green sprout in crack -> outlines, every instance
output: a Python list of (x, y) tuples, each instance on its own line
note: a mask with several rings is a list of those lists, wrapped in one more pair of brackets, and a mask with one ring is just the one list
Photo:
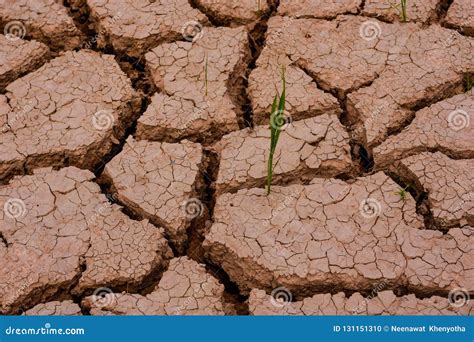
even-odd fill
[(260, 16), (264, 13), (263, 12), (261, 4), (261, 0), (257, 0), (257, 9), (256, 13), (259, 17)]
[(407, 0), (400, 0), (401, 10), (401, 19), (403, 22), (407, 22)]
[(473, 75), (470, 73), (468, 72), (464, 74), (464, 91), (467, 92), (471, 91), (473, 89), (474, 85)]
[(400, 19), (403, 22), (407, 22), (408, 18), (407, 13), (407, 1), (409, 0), (400, 0), (400, 3), (398, 4), (394, 4), (390, 3), (390, 7), (393, 9), (394, 9), (399, 13)]
[(407, 198), (406, 197), (407, 190), (409, 186), (408, 185), (404, 188), (400, 188), (397, 192), (396, 190), (395, 194), (399, 195), (401, 200), (403, 201)]
[(282, 91), (281, 96), (276, 90), (276, 94), (273, 100), (270, 116), (270, 147), (267, 168), (267, 195), (270, 194), (274, 168), (277, 165), (273, 165), (274, 156), (280, 135), (283, 128), (287, 123), (285, 118), (286, 94), (286, 86), (285, 69), (283, 66), (281, 70)]

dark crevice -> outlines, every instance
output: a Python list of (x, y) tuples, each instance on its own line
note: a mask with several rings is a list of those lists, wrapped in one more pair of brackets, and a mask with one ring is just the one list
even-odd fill
[(355, 142), (351, 144), (351, 152), (354, 158), (359, 161), (360, 164), (366, 174), (373, 172), (375, 163), (374, 161), (373, 154), (369, 152), (369, 151), (366, 147), (361, 144), (355, 143)]
[(411, 111), (407, 111), (407, 114), (403, 121), (397, 126), (399, 127), (394, 127), (387, 129), (386, 137), (384, 140), (391, 136), (394, 136), (399, 134), (407, 128), (413, 121), (416, 117), (416, 112), (417, 111), (413, 110)]
[[(352, 168), (348, 168), (343, 172), (341, 172), (337, 169), (335, 169), (330, 166), (323, 166), (318, 169), (313, 169), (306, 167), (304, 162), (300, 162), (300, 168), (289, 173), (278, 174), (274, 174), (272, 180), (272, 186), (286, 187), (293, 185), (309, 185), (312, 180), (320, 178), (325, 179), (333, 178), (347, 181), (353, 179), (354, 176)], [(225, 187), (219, 190), (222, 193), (229, 193), (234, 194), (243, 189), (259, 188), (264, 189), (266, 188), (266, 177), (260, 177), (262, 178), (253, 179), (239, 185), (230, 187)]]
[(349, 90), (345, 91), (341, 89), (331, 87), (328, 83), (323, 80), (315, 73), (309, 69), (307, 61), (300, 58), (294, 64), (299, 68), (316, 83), (318, 89), (330, 94), (335, 98), (336, 98), (342, 111), (339, 116), (339, 120), (349, 134), (350, 138), (349, 143), (351, 150), (351, 156), (353, 163), (357, 166), (359, 175), (367, 174), (373, 172), (374, 162), (371, 150), (366, 145), (355, 133), (362, 127), (362, 122), (356, 122), (349, 116), (347, 97), (350, 93), (365, 87), (368, 87), (380, 76), (378, 75), (373, 79)]
[(147, 102), (147, 106), (151, 102), (150, 97), (158, 90), (154, 84), (151, 79), (149, 74), (146, 69), (145, 63), (145, 59), (143, 56), (138, 58), (132, 57), (126, 55), (122, 55), (112, 51), (109, 53), (115, 55), (115, 59), (118, 64), (123, 72), (128, 76), (132, 83), (132, 87), (138, 92), (145, 98)]
[(82, 301), (83, 297), (78, 297), (74, 299), (74, 303), (75, 303), (80, 307), (81, 313), (84, 316), (90, 316), (91, 314), (91, 309), (83, 305)]
[[(101, 189), (102, 193), (106, 196), (110, 203), (119, 205), (121, 207), (121, 211), (130, 219), (136, 221), (141, 221), (145, 219), (148, 219), (150, 223), (159, 228), (168, 227), (168, 225), (165, 221), (161, 220), (155, 216), (147, 215), (142, 209), (137, 206), (133, 205), (129, 203), (125, 203), (118, 198), (117, 191), (114, 186), (113, 180), (104, 174), (103, 174), (96, 180)], [(169, 236), (165, 232), (165, 236), (171, 249), (173, 254), (177, 256), (181, 254), (178, 247), (174, 245)]]
[(437, 17), (437, 21), (439, 22), (443, 22), (446, 17), (448, 11), (454, 0), (440, 0), (438, 4), (436, 9)]
[(205, 166), (201, 175), (203, 185), (199, 191), (200, 195), (199, 198), (207, 210), (207, 214), (205, 218), (200, 220), (195, 220), (188, 229), (188, 244), (186, 250), (185, 255), (199, 263), (205, 263), (204, 252), (202, 245), (205, 236), (211, 226), (215, 203), (215, 190), (213, 185), (216, 180), (219, 166), (219, 158), (216, 153), (209, 150), (204, 150), (204, 154)]
[(268, 28), (268, 21), (277, 11), (279, 4), (279, 0), (273, 2), (269, 1), (269, 11), (263, 14), (250, 31), (248, 36), (249, 40), (251, 56), (244, 76), (241, 95), (242, 100), (243, 126), (240, 128), (254, 127), (253, 116), (253, 108), (248, 94), (249, 78), (251, 73), (256, 67), (256, 63), (265, 46), (266, 40), (266, 35)]
[(7, 246), (8, 248), (8, 242), (1, 231), (0, 232), (0, 243), (4, 244), (6, 248)]
[[(439, 89), (434, 89), (432, 96), (426, 97), (422, 99), (415, 100), (414, 102), (405, 104), (400, 107), (410, 110), (415, 112), (428, 107), (436, 103), (454, 96), (464, 93), (464, 78), (465, 73), (458, 75), (458, 79), (452, 82), (451, 81), (443, 84), (437, 87)], [(430, 89), (424, 90), (428, 92)]]
[[(326, 93), (331, 95), (337, 99), (341, 105), (345, 100), (346, 94), (342, 90), (330, 87), (330, 86), (308, 67), (308, 62), (302, 58), (300, 58), (293, 63), (293, 64), (307, 75), (308, 77), (312, 79), (318, 89)], [(291, 55), (287, 57), (291, 59)]]
[[(2, 75), (3, 80), (12, 80), (7, 83), (3, 83), (3, 86), (0, 86), (0, 95), (5, 95), (7, 92), (6, 88), (12, 83), (21, 78), (29, 74), (34, 72), (50, 61), (53, 56), (48, 52), (40, 59), (39, 59), (34, 63), (30, 63), (26, 71), (18, 72), (18, 70), (12, 69)], [(8, 96), (4, 96), (6, 97), (8, 105), (10, 100)], [(0, 125), (0, 134), (3, 129)], [(31, 61), (35, 60), (32, 57)], [(8, 123), (5, 124), (8, 125)]]
[[(84, 296), (73, 292), (71, 294), (73, 302), (77, 304), (80, 307), (82, 315), (90, 315), (90, 310), (86, 308), (82, 305), (82, 300)], [(80, 267), (80, 271), (81, 275), (86, 271), (87, 267), (86, 263), (84, 258), (82, 256)], [(72, 289), (76, 286), (80, 278), (81, 277), (79, 277), (76, 284), (72, 287), (70, 288)], [(91, 246), (90, 244), (88, 250)]]
[[(446, 298), (449, 294), (449, 290), (436, 289), (428, 287), (419, 286), (417, 287), (409, 285), (403, 275), (401, 278), (389, 280), (382, 279), (378, 281), (374, 280), (372, 286), (364, 289), (349, 289), (334, 283), (325, 285), (321, 284), (317, 286), (313, 286), (303, 289), (299, 287), (299, 291), (292, 291), (290, 287), (285, 289), (291, 294), (291, 302), (301, 301), (319, 294), (328, 294), (335, 295), (342, 292), (345, 296), (345, 298), (349, 298), (356, 293), (367, 299), (375, 298), (379, 292), (386, 291), (393, 291), (397, 297), (403, 297), (411, 294), (420, 299), (430, 298), (434, 296), (438, 296)], [(272, 289), (270, 288), (263, 289), (269, 295), (271, 295)]]
[(217, 27), (222, 26), (229, 26), (232, 20), (228, 18), (219, 17), (217, 13), (213, 12), (201, 5), (198, 1), (199, 0), (188, 0), (189, 3), (191, 7), (198, 10), (206, 16), (211, 24), (212, 25)]
[(117, 63), (121, 69), (128, 77), (131, 80), (133, 88), (148, 98), (157, 90), (145, 69), (145, 60), (144, 55), (133, 57), (117, 51), (109, 44), (99, 47), (97, 43), (100, 36), (97, 27), (90, 16), (90, 9), (88, 5), (85, 1), (81, 0), (72, 6), (69, 0), (64, 0), (66, 6), (77, 27), (83, 32), (86, 38), (80, 48), (85, 49), (89, 49), (104, 54), (113, 55)]
[(122, 151), (127, 139), (135, 134), (138, 119), (143, 113), (146, 109), (148, 105), (149, 99), (146, 97), (142, 97), (141, 104), (140, 112), (137, 116), (136, 114), (134, 119), (128, 127), (126, 128), (124, 133), (119, 140), (118, 144), (116, 144), (112, 147), (111, 151), (102, 158), (100, 162), (95, 165), (92, 170), (96, 177), (100, 177), (106, 164)]
[[(90, 12), (88, 7), (86, 4), (85, 0), (63, 0), (63, 5), (66, 9), (69, 15), (72, 19), (76, 27), (85, 35), (86, 39), (82, 47), (87, 47), (87, 38), (96, 35), (90, 23)], [(71, 3), (73, 2), (76, 3), (75, 6)]]
[(400, 190), (404, 190), (412, 196), (416, 203), (416, 213), (423, 217), (425, 229), (439, 230), (445, 233), (447, 232), (447, 228), (437, 227), (434, 218), (430, 209), (428, 194), (416, 178), (416, 176), (412, 175), (410, 171), (399, 163), (394, 163), (396, 164), (384, 171), (392, 180), (400, 186)]
[[(410, 125), (416, 117), (416, 113), (437, 103), (458, 95), (465, 93), (468, 86), (470, 78), (469, 77), (470, 73), (461, 74), (456, 82), (444, 84), (435, 92), (433, 96), (425, 98), (421, 100), (416, 100), (412, 103), (408, 103), (400, 107), (405, 110), (407, 115), (401, 123), (394, 127), (387, 129), (386, 137), (382, 140), (384, 141), (389, 137), (398, 135)], [(379, 145), (381, 142), (371, 147), (373, 148)]]
[(222, 268), (211, 263), (206, 263), (206, 270), (216, 278), (220, 283), (224, 285), (225, 290), (223, 298), (223, 302), (224, 307), (229, 306), (227, 310), (225, 308), (226, 314), (243, 315), (249, 315), (248, 299), (248, 295), (242, 295), (236, 283), (233, 282), (228, 275)]

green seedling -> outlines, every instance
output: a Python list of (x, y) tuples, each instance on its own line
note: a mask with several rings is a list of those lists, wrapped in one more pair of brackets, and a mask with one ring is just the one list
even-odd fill
[(396, 10), (399, 13), (400, 19), (403, 22), (407, 22), (408, 18), (407, 13), (407, 1), (409, 0), (400, 0), (400, 3), (395, 5), (391, 3), (390, 6), (391, 8)]
[(396, 192), (394, 193), (400, 196), (401, 200), (403, 200), (403, 202), (406, 198), (407, 189), (409, 186), (404, 187), (406, 188), (401, 188)]
[(286, 86), (285, 69), (286, 68), (282, 67), (281, 73), (282, 89), (281, 96), (276, 90), (276, 94), (273, 100), (270, 117), (270, 147), (268, 160), (267, 167), (267, 195), (269, 195), (271, 191), (271, 186), (273, 175), (274, 167), (273, 162), (274, 156), (280, 135), (282, 129), (286, 124), (285, 116), (286, 96)]
[(407, 0), (400, 0), (401, 10), (401, 19), (403, 22), (407, 22)]
[(261, 0), (258, 0), (257, 3), (257, 8), (255, 12), (258, 17), (262, 16), (264, 12), (261, 6)]
[(472, 90), (474, 86), (474, 82), (473, 77), (471, 73), (465, 73), (464, 76), (464, 89), (467, 93), (468, 92)]

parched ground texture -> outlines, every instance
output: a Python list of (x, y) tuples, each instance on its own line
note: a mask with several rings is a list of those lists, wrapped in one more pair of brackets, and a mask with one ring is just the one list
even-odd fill
[[(474, 3), (469, 0), (409, 0), (407, 8), (383, 0), (241, 0), (125, 0), (0, 0), (0, 260), (0, 314), (58, 315), (474, 315), (474, 175)], [(286, 83), (286, 108), (276, 151), (272, 191), (267, 195), (266, 186), (270, 141), (270, 110), (275, 95), (282, 93), (282, 72)]]

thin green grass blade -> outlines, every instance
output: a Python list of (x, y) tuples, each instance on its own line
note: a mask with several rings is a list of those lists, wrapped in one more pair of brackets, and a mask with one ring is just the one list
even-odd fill
[[(284, 122), (279, 119), (281, 115), (285, 121), (286, 88), (285, 70), (282, 66), (282, 72), (281, 76), (282, 80), (282, 92), (280, 96), (277, 89), (272, 105), (272, 110), (270, 116), (270, 147), (268, 159), (267, 170), (267, 195), (269, 195), (271, 190), (271, 185), (273, 177), (273, 172), (280, 159), (279, 159), (274, 167), (273, 162), (274, 156), (276, 149), (277, 145)], [(282, 124), (280, 127), (280, 121)]]
[(275, 131), (276, 131), (271, 123), (273, 122), (275, 113), (276, 113), (277, 104), (278, 100), (277, 95), (275, 95), (272, 105), (270, 116), (270, 139), (271, 137), (269, 156), (268, 155), (267, 174), (267, 196), (270, 192), (273, 172), (273, 147), (275, 143)]

